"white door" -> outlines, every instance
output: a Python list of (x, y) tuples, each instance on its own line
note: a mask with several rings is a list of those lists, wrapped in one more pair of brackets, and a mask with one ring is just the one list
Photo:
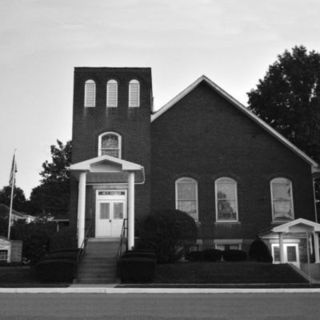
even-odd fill
[[(284, 248), (284, 262), (292, 264), (298, 267), (299, 268), (300, 267), (299, 252), (299, 248), (297, 243), (285, 243), (283, 244)], [(273, 262), (276, 263), (280, 263), (280, 251), (279, 244), (272, 244), (272, 250)]]
[(126, 217), (126, 191), (97, 191), (96, 210), (96, 224), (95, 233), (96, 237), (112, 237), (119, 238), (121, 234), (122, 224), (123, 226), (123, 221)]

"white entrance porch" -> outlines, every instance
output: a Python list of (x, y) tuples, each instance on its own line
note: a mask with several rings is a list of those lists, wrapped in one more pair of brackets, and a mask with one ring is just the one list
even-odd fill
[(262, 238), (269, 241), (274, 263), (289, 263), (301, 268), (302, 262), (310, 264), (311, 260), (311, 255), (314, 256), (314, 261), (316, 264), (320, 264), (319, 242), (320, 224), (312, 221), (301, 218), (294, 220), (274, 227), (266, 234), (262, 235)]
[(82, 247), (85, 239), (86, 199), (86, 187), (89, 181), (98, 181), (105, 184), (116, 178), (123, 184), (125, 181), (126, 189), (120, 190), (97, 190), (96, 195), (96, 210), (95, 237), (102, 237), (108, 236), (119, 238), (123, 219), (128, 218), (128, 249), (130, 250), (134, 245), (134, 230), (135, 208), (135, 187), (136, 175), (142, 176), (142, 182), (144, 179), (144, 170), (143, 166), (107, 155), (104, 155), (71, 165), (70, 168), (73, 174), (78, 180), (78, 192), (77, 223), (78, 247)]

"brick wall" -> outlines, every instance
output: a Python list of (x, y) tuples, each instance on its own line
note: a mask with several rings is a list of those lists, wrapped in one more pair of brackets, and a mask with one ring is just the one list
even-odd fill
[[(180, 177), (187, 176), (198, 180), (200, 232), (202, 237), (229, 238), (253, 238), (260, 231), (270, 226), (272, 216), (271, 209), (270, 180), (276, 177), (287, 177), (292, 181), (293, 187), (295, 218), (303, 217), (307, 219), (314, 220), (313, 192), (310, 165), (307, 163), (224, 99), (206, 84), (202, 82), (199, 86), (153, 122), (151, 130), (152, 160), (152, 196), (151, 201), (153, 210), (175, 207), (175, 180)], [(236, 180), (238, 185), (238, 195), (239, 223), (215, 223), (215, 197), (214, 182), (217, 178), (227, 176)]]
[[(151, 68), (76, 68), (74, 75), (74, 91), (73, 124), (72, 143), (73, 141), (72, 162), (75, 163), (89, 159), (98, 156), (98, 138), (101, 133), (108, 131), (113, 131), (121, 135), (122, 139), (122, 159), (136, 163), (144, 166), (146, 179), (145, 184), (136, 186), (136, 211), (137, 217), (148, 214), (150, 209), (150, 112), (152, 105), (152, 95), (151, 72)], [(118, 108), (106, 108), (106, 82), (111, 79), (117, 80), (118, 84)], [(136, 108), (128, 108), (128, 89), (129, 81), (136, 78), (140, 83), (140, 107)], [(96, 82), (96, 107), (84, 108), (84, 87), (85, 81), (91, 79)], [(76, 224), (77, 182), (72, 183), (71, 198), (71, 220)], [(91, 198), (95, 196), (89, 193), (94, 190), (89, 188), (87, 194), (87, 218), (92, 215), (92, 210), (94, 210), (94, 206)]]

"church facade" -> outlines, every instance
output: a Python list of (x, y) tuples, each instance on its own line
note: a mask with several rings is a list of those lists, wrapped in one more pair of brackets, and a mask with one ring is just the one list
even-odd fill
[(157, 111), (153, 113), (153, 94), (150, 68), (75, 68), (74, 80), (73, 131), (73, 150), (71, 170), (73, 174), (71, 197), (71, 221), (77, 230), (79, 248), (87, 236), (95, 238), (119, 238), (124, 220), (128, 222), (128, 248), (134, 247), (136, 224), (140, 219), (159, 210), (176, 208), (189, 214), (196, 222), (198, 229), (198, 246), (222, 249), (247, 249), (256, 236), (262, 237), (269, 246), (275, 262), (290, 262), (299, 266), (306, 258), (306, 250), (312, 251), (315, 261), (319, 263), (319, 232), (314, 199), (313, 176), (319, 169), (318, 164), (237, 101), (207, 77), (203, 75)]

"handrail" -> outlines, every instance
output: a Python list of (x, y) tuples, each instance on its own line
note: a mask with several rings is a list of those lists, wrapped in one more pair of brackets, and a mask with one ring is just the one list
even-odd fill
[[(121, 257), (123, 248), (124, 241), (125, 241), (127, 237), (126, 236), (128, 228), (127, 223), (128, 219), (124, 219), (123, 222), (121, 232), (119, 247), (118, 252), (118, 256), (117, 254), (118, 260)], [(127, 244), (127, 242), (125, 242), (125, 246), (126, 250), (128, 249)]]
[(83, 240), (80, 246), (77, 256), (77, 266), (78, 266), (81, 260), (85, 253), (87, 242), (87, 241), (92, 230), (93, 223), (92, 220), (91, 220), (89, 225), (85, 233), (84, 239)]

